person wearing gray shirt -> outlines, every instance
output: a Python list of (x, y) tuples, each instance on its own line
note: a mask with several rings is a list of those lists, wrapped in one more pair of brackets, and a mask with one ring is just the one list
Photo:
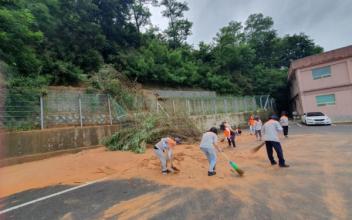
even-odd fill
[(278, 121), (277, 122), (278, 118), (276, 115), (272, 115), (269, 121), (268, 121), (263, 125), (262, 130), (262, 134), (265, 141), (267, 153), (269, 159), (272, 165), (276, 165), (277, 163), (274, 158), (273, 155), (273, 147), (276, 152), (279, 160), (279, 166), (282, 167), (288, 167), (290, 166), (285, 163), (285, 161), (281, 145), (279, 140), (278, 133), (282, 132), (283, 128), (282, 127)]
[(215, 147), (219, 150), (218, 146), (217, 145), (217, 128), (213, 127), (209, 130), (210, 131), (204, 133), (201, 140), (200, 147), (200, 148), (203, 152), (207, 158), (209, 162), (209, 165), (208, 176), (211, 176), (216, 175), (215, 169), (217, 158), (216, 152), (214, 147)]

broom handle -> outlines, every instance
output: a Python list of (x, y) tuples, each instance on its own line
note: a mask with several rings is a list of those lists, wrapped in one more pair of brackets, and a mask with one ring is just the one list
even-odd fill
[(224, 152), (220, 151), (219, 151), (225, 158), (226, 160), (230, 161), (230, 160), (226, 154)]

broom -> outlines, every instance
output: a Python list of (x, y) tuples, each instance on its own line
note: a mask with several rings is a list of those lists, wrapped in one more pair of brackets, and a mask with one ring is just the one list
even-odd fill
[(169, 159), (171, 167), (174, 172), (175, 173), (179, 173), (180, 171), (180, 169), (179, 169), (173, 165), (173, 158), (172, 158), (170, 159)]
[(232, 168), (241, 176), (243, 176), (244, 172), (243, 170), (239, 168), (237, 164), (229, 159), (228, 157), (224, 152), (220, 151), (219, 151), (223, 156), (229, 163)]
[(253, 154), (254, 153), (255, 153), (261, 149), (261, 147), (265, 145), (265, 142), (263, 142), (251, 150)]

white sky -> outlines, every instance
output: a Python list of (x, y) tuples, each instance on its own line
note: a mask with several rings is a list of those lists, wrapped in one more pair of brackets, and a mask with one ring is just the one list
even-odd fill
[[(210, 42), (222, 26), (226, 25), (232, 20), (244, 22), (250, 14), (257, 13), (262, 13), (266, 16), (272, 17), (274, 21), (274, 27), (280, 35), (299, 33), (303, 32), (312, 38), (314, 42), (323, 47), (325, 51), (347, 46), (352, 44), (352, 0), (186, 0), (190, 9), (186, 14), (186, 17), (193, 22), (192, 34), (188, 39), (188, 43), (196, 45), (201, 41)], [(162, 17), (161, 12), (162, 8), (151, 8), (152, 15), (151, 20), (153, 24), (158, 26), (162, 30), (166, 28), (168, 23), (166, 19)]]

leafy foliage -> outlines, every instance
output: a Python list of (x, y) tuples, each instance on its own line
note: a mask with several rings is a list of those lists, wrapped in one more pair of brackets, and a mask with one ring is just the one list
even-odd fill
[(161, 5), (165, 8), (162, 13), (165, 17), (169, 19), (169, 26), (167, 30), (165, 32), (168, 38), (169, 43), (172, 48), (175, 48), (180, 46), (184, 43), (187, 38), (191, 33), (190, 28), (191, 30), (192, 24), (192, 23), (186, 19), (184, 17), (184, 12), (189, 10), (188, 6), (186, 2), (179, 2), (176, 0), (162, 0)]
[(132, 151), (138, 153), (142, 153), (145, 151), (147, 144), (155, 144), (161, 138), (167, 136), (180, 137), (184, 142), (188, 139), (196, 140), (200, 135), (200, 131), (192, 124), (188, 118), (167, 118), (159, 117), (155, 115), (150, 114), (148, 115), (141, 115), (135, 118), (134, 121), (129, 123), (130, 127), (124, 128), (119, 129), (119, 131), (104, 140), (103, 144), (107, 146), (108, 149), (113, 150)]
[(99, 71), (93, 74), (89, 81), (93, 89), (104, 92), (104, 93), (109, 94), (121, 105), (126, 109), (132, 110), (135, 106), (133, 105), (134, 99), (137, 94), (133, 87), (135, 85), (128, 85), (128, 80), (123, 80), (122, 74), (117, 71), (110, 65), (104, 65)]
[[(208, 44), (201, 42), (196, 49), (185, 42), (191, 31), (192, 23), (185, 18), (184, 14), (189, 10), (187, 3), (173, 0), (96, 0), (10, 0), (0, 4), (0, 59), (12, 67), (11, 78), (46, 79), (44, 85), (80, 85), (86, 78), (96, 88), (109, 92), (128, 103), (129, 97), (122, 86), (114, 80), (122, 74), (141, 83), (178, 87), (179, 86), (214, 90), (222, 94), (245, 95), (254, 95), (268, 93), (278, 99), (282, 107), (286, 109), (288, 92), (286, 81), (287, 68), (292, 60), (322, 52), (322, 48), (318, 46), (304, 33), (279, 37), (273, 26), (273, 19), (262, 14), (251, 14), (244, 24), (234, 21), (219, 30), (212, 42)], [(169, 25), (165, 32), (160, 32), (156, 27), (150, 27), (150, 4), (162, 7), (162, 15), (168, 19)], [(109, 64), (117, 70), (107, 72), (105, 64)], [(97, 73), (106, 79), (98, 82)]]
[(156, 121), (157, 121), (155, 117), (149, 116), (144, 119), (141, 123), (138, 123), (138, 130), (137, 127), (131, 127), (122, 129), (114, 134), (110, 137), (103, 141), (103, 144), (107, 146), (110, 150), (114, 150), (131, 151), (138, 153), (144, 153), (146, 149), (146, 142), (150, 141), (155, 133), (154, 129), (156, 125)]

